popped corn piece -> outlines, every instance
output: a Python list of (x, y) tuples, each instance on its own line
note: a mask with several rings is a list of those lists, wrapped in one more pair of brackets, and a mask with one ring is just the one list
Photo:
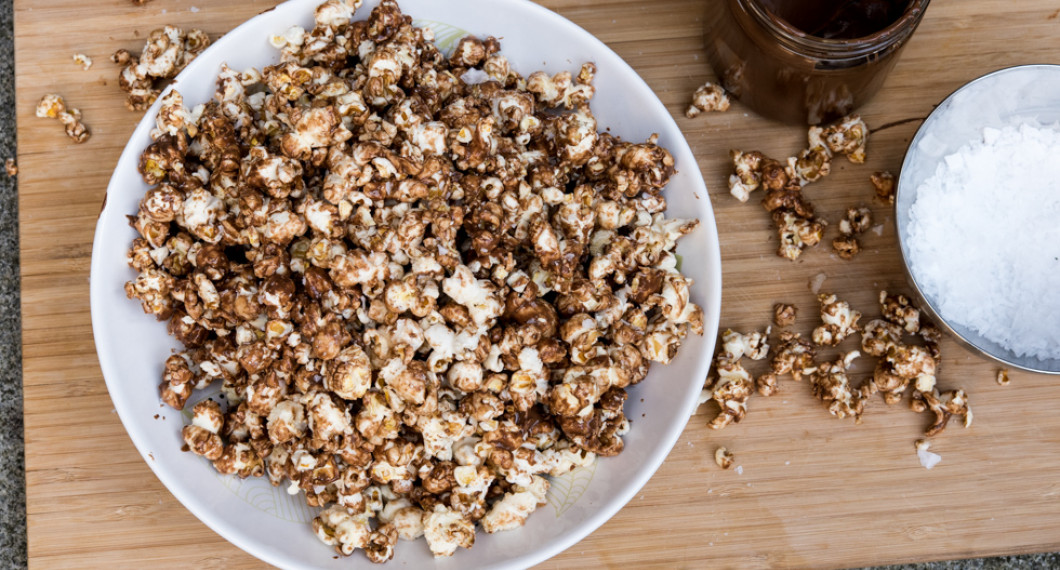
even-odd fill
[(871, 210), (863, 206), (861, 207), (847, 209), (844, 219), (840, 221), (838, 228), (841, 234), (850, 236), (861, 234), (868, 230), (872, 223)]
[(888, 321), (899, 326), (907, 332), (915, 334), (919, 332), (921, 326), (920, 317), (920, 312), (904, 294), (888, 295), (886, 291), (881, 291), (879, 295), (879, 301), (883, 317)]
[(871, 356), (880, 357), (886, 355), (890, 347), (901, 344), (902, 338), (902, 330), (899, 326), (882, 319), (873, 319), (866, 324), (861, 332), (862, 338), (861, 346), (863, 351)]
[(769, 329), (764, 332), (755, 331), (745, 334), (738, 333), (728, 329), (721, 334), (722, 351), (719, 353), (719, 357), (734, 362), (746, 356), (752, 360), (762, 360), (768, 355), (769, 347), (768, 341)]
[(852, 235), (842, 235), (833, 239), (832, 244), (833, 251), (842, 259), (847, 260), (853, 259), (861, 250), (861, 244), (859, 240)]
[(314, 532), (319, 539), (326, 544), (335, 547), (336, 552), (347, 556), (353, 553), (355, 549), (367, 547), (372, 532), (369, 523), (369, 515), (365, 513), (352, 513), (344, 507), (339, 505), (332, 505), (313, 519), (312, 524)]
[(732, 467), (734, 463), (734, 454), (725, 447), (720, 447), (715, 451), (714, 456), (715, 462), (723, 469), (728, 469)]
[(391, 524), (396, 530), (400, 538), (406, 540), (414, 540), (422, 536), (424, 532), (423, 522), (424, 511), (406, 498), (399, 498), (387, 502), (383, 509), (379, 514), (379, 520), (384, 523)]
[(794, 325), (797, 314), (797, 309), (794, 305), (783, 303), (776, 303), (774, 306), (774, 324), (780, 327), (785, 327)]
[(856, 208), (848, 208), (845, 216), (839, 223), (838, 229), (841, 234), (832, 241), (833, 249), (842, 259), (849, 260), (861, 251), (861, 244), (856, 236), (865, 232), (871, 225), (871, 211), (863, 206)]
[(717, 376), (712, 385), (708, 388), (711, 392), (711, 398), (718, 403), (720, 410), (718, 414), (708, 425), (711, 429), (721, 429), (732, 423), (738, 423), (746, 415), (747, 402), (754, 391), (754, 381), (748, 372), (737, 362), (721, 360), (716, 362), (714, 372)]
[(84, 71), (89, 70), (93, 64), (93, 60), (86, 55), (82, 53), (77, 53), (72, 56), (72, 60), (77, 64), (81, 66)]
[(878, 199), (887, 204), (893, 205), (895, 200), (896, 180), (892, 173), (884, 171), (876, 172), (871, 175), (871, 182), (874, 188), (875, 194)]
[(89, 139), (91, 134), (87, 127), (81, 122), (81, 112), (74, 108), (68, 108), (62, 97), (56, 94), (45, 94), (36, 107), (36, 116), (40, 118), (50, 118), (59, 120), (64, 126), (67, 136), (77, 143), (83, 143)]
[(889, 346), (886, 353), (877, 363), (873, 378), (875, 389), (882, 393), (887, 404), (897, 403), (906, 389), (913, 383), (917, 391), (931, 391), (935, 384), (936, 362), (928, 350), (924, 347), (899, 344)]
[(825, 222), (821, 220), (804, 218), (799, 216), (793, 212), (783, 210), (779, 210), (773, 213), (773, 220), (776, 225), (780, 244), (777, 255), (794, 261), (800, 257), (804, 249), (815, 246), (820, 242), (824, 232)]
[(917, 412), (930, 411), (935, 414), (935, 419), (925, 432), (925, 437), (932, 437), (942, 432), (946, 427), (952, 417), (961, 416), (965, 428), (971, 427), (973, 419), (973, 414), (969, 404), (967, 394), (961, 389), (950, 390), (942, 393), (933, 388), (927, 391), (914, 391), (910, 408)]
[(204, 32), (194, 29), (187, 32), (174, 26), (167, 26), (151, 31), (139, 57), (123, 49), (118, 51), (110, 58), (113, 62), (123, 67), (119, 74), (119, 87), (127, 93), (126, 106), (129, 110), (142, 111), (147, 109), (159, 95), (160, 91), (156, 84), (161, 80), (170, 79), (176, 76), (183, 68), (209, 45), (210, 40)]
[(813, 344), (803, 338), (797, 333), (785, 331), (780, 333), (780, 343), (777, 347), (771, 365), (772, 373), (778, 375), (791, 374), (794, 380), (800, 381), (803, 375), (812, 374), (817, 368), (814, 359), (816, 352)]
[(686, 117), (693, 118), (705, 111), (716, 112), (722, 112), (727, 111), (730, 107), (729, 97), (721, 86), (710, 82), (706, 82), (696, 90), (692, 97), (692, 101), (685, 113)]
[(480, 522), (483, 528), (487, 533), (491, 533), (518, 528), (524, 525), (527, 519), (539, 505), (544, 504), (549, 485), (548, 480), (535, 474), (529, 486), (523, 487), (515, 486), (515, 492), (507, 493), (492, 506)]
[(775, 373), (766, 373), (759, 376), (755, 379), (755, 385), (757, 390), (760, 395), (767, 397), (775, 395), (779, 389), (777, 377)]
[(834, 294), (819, 294), (818, 299), (821, 304), (820, 314), (823, 324), (814, 329), (812, 336), (814, 343), (821, 346), (836, 346), (852, 333), (860, 330), (858, 323), (862, 313), (852, 309), (847, 302), (838, 300)]
[(432, 553), (435, 558), (443, 558), (453, 555), (457, 548), (471, 548), (475, 540), (475, 532), (473, 523), (458, 513), (442, 504), (437, 504), (431, 512), (424, 514), (424, 536)]
[(860, 116), (851, 115), (823, 129), (819, 136), (825, 143), (830, 151), (835, 154), (844, 154), (850, 162), (859, 164), (864, 162), (866, 157), (866, 147), (869, 135), (869, 129)]
[(1007, 369), (1000, 369), (997, 371), (996, 380), (997, 384), (1001, 386), (1006, 386), (1010, 384), (1009, 374)]
[(741, 202), (747, 202), (751, 193), (760, 187), (762, 180), (761, 168), (765, 157), (760, 152), (754, 151), (746, 153), (734, 149), (729, 152), (735, 171), (729, 178), (730, 193)]
[(10, 177), (14, 177), (18, 175), (18, 168), (16, 162), (14, 158), (5, 159), (4, 167), (6, 174)]
[(561, 107), (571, 109), (578, 107), (592, 98), (595, 93), (595, 89), (590, 82), (582, 83), (583, 79), (591, 79), (592, 74), (584, 75), (580, 73), (572, 82), (572, 74), (568, 71), (563, 71), (551, 76), (542, 71), (536, 71), (526, 78), (526, 88), (529, 92), (534, 94), (538, 102), (549, 108)]
[(831, 173), (831, 154), (826, 147), (818, 146), (802, 150), (798, 156), (787, 158), (786, 173), (791, 180), (796, 181), (800, 187), (810, 183), (815, 182)]
[(856, 423), (860, 423), (865, 400), (871, 395), (871, 390), (867, 387), (860, 389), (854, 389), (850, 384), (846, 371), (852, 361), (860, 356), (859, 351), (852, 351), (838, 357), (832, 363), (822, 363), (810, 376), (814, 396), (826, 403), (830, 413), (840, 419), (849, 416), (854, 416)]

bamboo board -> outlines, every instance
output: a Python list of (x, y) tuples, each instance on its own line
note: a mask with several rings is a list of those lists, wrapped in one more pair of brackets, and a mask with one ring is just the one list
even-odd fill
[[(860, 426), (831, 418), (808, 394), (808, 386), (787, 382), (775, 398), (753, 398), (746, 420), (719, 433), (708, 429), (705, 408), (692, 418), (679, 443), (649, 484), (613, 520), (544, 566), (835, 567), (1060, 550), (1060, 418), (1050, 400), (1060, 396), (1056, 378), (1015, 372), (1008, 388), (994, 384), (995, 366), (946, 340), (939, 384), (967, 389), (977, 418), (971, 430), (953, 426), (932, 447), (944, 458), (931, 472), (919, 466), (912, 444), (929, 418), (875, 400)], [(263, 565), (213, 533), (183, 508), (153, 476), (131, 444), (114, 412), (95, 358), (88, 305), (88, 276), (93, 229), (111, 170), (139, 115), (125, 110), (109, 55), (118, 48), (139, 49), (147, 32), (166, 23), (202, 28), (215, 37), (271, 5), (253, 0), (193, 4), (194, 0), (155, 0), (140, 8), (125, 0), (92, 2), (15, 0), (15, 12), (26, 453), (30, 565), (40, 568), (135, 567), (255, 568)], [(745, 330), (766, 326), (774, 301), (797, 303), (803, 333), (813, 326), (816, 303), (807, 283), (823, 272), (825, 290), (837, 292), (872, 318), (878, 289), (905, 290), (890, 213), (872, 199), (868, 177), (874, 170), (897, 170), (917, 122), (886, 129), (873, 136), (865, 166), (836, 161), (832, 176), (806, 190), (821, 212), (833, 221), (847, 206), (870, 203), (883, 232), (864, 236), (865, 251), (852, 262), (841, 261), (820, 247), (793, 264), (777, 257), (767, 216), (757, 205), (736, 203), (726, 192), (728, 148), (757, 149), (782, 158), (801, 148), (804, 131), (755, 118), (737, 103), (730, 112), (685, 119), (682, 112), (694, 88), (709, 77), (701, 34), (704, 0), (627, 1), (549, 0), (542, 2), (598, 36), (636, 68), (677, 118), (698, 158), (714, 202), (722, 243), (725, 288), (721, 326)], [(861, 112), (871, 126), (924, 116), (949, 93), (969, 79), (1010, 64), (1056, 62), (1060, 57), (1060, 5), (1046, 0), (935, 2), (881, 94)], [(86, 145), (70, 145), (59, 125), (33, 117), (39, 96), (54, 90), (82, 110), (94, 136)], [(721, 444), (734, 451), (743, 474), (714, 465), (713, 452)], [(84, 72), (70, 58), (80, 51), (96, 61)]]

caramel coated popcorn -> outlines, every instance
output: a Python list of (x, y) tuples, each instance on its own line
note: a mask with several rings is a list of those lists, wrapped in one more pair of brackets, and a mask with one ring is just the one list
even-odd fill
[(68, 108), (63, 98), (56, 94), (45, 94), (37, 105), (35, 113), (38, 118), (58, 119), (63, 125), (67, 136), (77, 143), (82, 143), (88, 140), (91, 134), (87, 127), (81, 122), (81, 112), (75, 108)]
[(116, 51), (111, 58), (113, 62), (123, 67), (119, 75), (119, 87), (127, 93), (126, 106), (130, 110), (143, 111), (152, 105), (160, 93), (160, 82), (174, 77), (211, 43), (208, 36), (200, 30), (195, 29), (186, 31), (174, 26), (167, 26), (151, 31), (139, 57), (123, 49)]
[(866, 148), (869, 136), (869, 129), (860, 116), (852, 115), (842, 119), (836, 123), (826, 127), (810, 127), (810, 140), (821, 140), (831, 153), (845, 155), (850, 162), (859, 164), (864, 162), (866, 158)]
[(793, 305), (785, 303), (776, 303), (774, 306), (774, 316), (773, 323), (779, 327), (785, 327), (794, 325), (797, 315), (797, 308)]
[(850, 260), (861, 251), (861, 244), (857, 237), (869, 229), (872, 220), (870, 209), (863, 207), (847, 208), (845, 216), (838, 224), (840, 235), (832, 241), (833, 249), (842, 259)]
[(852, 351), (836, 358), (833, 362), (820, 364), (810, 375), (811, 384), (814, 396), (823, 401), (827, 406), (830, 413), (840, 419), (852, 415), (860, 424), (865, 402), (872, 392), (870, 388), (866, 386), (858, 389), (852, 387), (846, 372), (852, 362), (861, 355), (858, 351)]
[[(723, 332), (720, 337), (721, 346), (715, 356), (710, 375), (706, 380), (703, 391), (699, 399), (700, 404), (713, 400), (718, 406), (719, 412), (708, 424), (711, 429), (721, 429), (732, 423), (738, 423), (746, 413), (748, 400), (755, 391), (757, 384), (754, 378), (739, 362), (745, 357), (755, 361), (767, 358), (770, 348), (768, 341), (769, 330), (762, 332), (755, 331), (745, 334), (735, 332), (730, 329)], [(776, 391), (775, 378), (771, 386), (757, 388), (771, 393)], [(765, 385), (770, 382), (764, 379)]]
[[(698, 221), (666, 218), (662, 190), (676, 170), (673, 157), (654, 140), (632, 144), (600, 130), (590, 108), (595, 67), (588, 63), (576, 73), (520, 75), (509, 66), (495, 38), (465, 38), (448, 58), (433, 45), (431, 30), (415, 28), (393, 1), (384, 1), (364, 20), (353, 19), (359, 2), (330, 0), (316, 8), (313, 30), (294, 27), (272, 39), (281, 61), (260, 71), (222, 68), (213, 101), (188, 109), (177, 91), (167, 92), (138, 168), (150, 187), (130, 223), (139, 233), (127, 256), (137, 275), (126, 286), (126, 294), (167, 326), (185, 349), (166, 360), (160, 391), (163, 402), (181, 409), (208, 385), (220, 385), (225, 405), (200, 400), (182, 436), (190, 451), (209, 459), (220, 473), (266, 477), (324, 510), (313, 521), (314, 534), (344, 556), (360, 549), (374, 563), (391, 559), (397, 539), (423, 538), (436, 557), (473, 546), (477, 527), (491, 533), (518, 527), (545, 501), (549, 479), (621, 451), (630, 423), (623, 412), (628, 387), (644, 380), (652, 363), (671, 362), (687, 334), (702, 334), (703, 312), (691, 299), (691, 281), (677, 270), (676, 242), (696, 228)], [(149, 41), (151, 56), (129, 61), (126, 73), (144, 105), (157, 94), (146, 80), (167, 75), (187, 63), (193, 35), (166, 29)], [(731, 350), (764, 355), (764, 338), (740, 338)]]
[(728, 96), (724, 89), (719, 85), (707, 81), (694, 92), (691, 103), (685, 112), (686, 117), (693, 118), (704, 112), (722, 112), (727, 111), (730, 107), (730, 101)]
[(733, 466), (735, 459), (734, 454), (725, 447), (720, 447), (715, 451), (714, 458), (717, 465), (723, 469), (728, 469)]
[(871, 175), (871, 181), (877, 198), (886, 204), (893, 205), (895, 201), (896, 181), (894, 175), (889, 172), (881, 171)]
[[(849, 116), (828, 127), (810, 127), (807, 133), (808, 147), (782, 163), (756, 151), (729, 150), (735, 171), (729, 178), (730, 194), (744, 203), (756, 189), (763, 188), (767, 194), (761, 204), (770, 213), (777, 232), (779, 244), (777, 255), (793, 261), (797, 260), (805, 249), (816, 246), (822, 240), (827, 222), (815, 214), (813, 206), (801, 192), (805, 186), (827, 176), (831, 171), (831, 160), (835, 154), (845, 155), (852, 162), (864, 162), (869, 129), (858, 116)], [(833, 240), (833, 248), (842, 258), (850, 259), (860, 250), (860, 244), (854, 236), (864, 231), (870, 221), (867, 210), (855, 209), (848, 213), (848, 218), (840, 224), (841, 236)]]
[(822, 324), (813, 330), (812, 337), (814, 343), (820, 346), (836, 346), (852, 333), (859, 330), (858, 321), (861, 317), (861, 313), (852, 309), (846, 301), (838, 300), (834, 294), (819, 294), (818, 299), (821, 304), (820, 313)]

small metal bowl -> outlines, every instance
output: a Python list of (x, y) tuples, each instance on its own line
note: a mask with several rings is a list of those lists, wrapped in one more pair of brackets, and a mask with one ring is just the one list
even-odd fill
[(907, 277), (921, 306), (941, 328), (949, 333), (963, 346), (1008, 366), (1039, 373), (1060, 374), (1060, 358), (1046, 359), (1020, 355), (986, 338), (975, 330), (950, 320), (938, 310), (939, 304), (922, 290), (909, 261), (908, 236), (911, 208), (916, 200), (918, 187), (935, 173), (940, 161), (971, 141), (980, 139), (984, 128), (1001, 128), (1027, 122), (1047, 125), (1060, 122), (1060, 65), (1025, 65), (996, 71), (969, 82), (953, 93), (932, 112), (916, 133), (906, 153), (896, 191), (896, 220), (898, 239)]

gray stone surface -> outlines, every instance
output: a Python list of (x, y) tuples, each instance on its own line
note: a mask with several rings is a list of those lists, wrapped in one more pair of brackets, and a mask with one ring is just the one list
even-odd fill
[[(21, 367), (17, 193), (17, 181), (0, 172), (0, 568), (21, 568), (26, 566), (25, 476), (24, 472)], [(12, 0), (0, 0), (0, 164), (6, 158), (15, 156), (14, 68)], [(872, 570), (1018, 570), (1060, 567), (1060, 554), (1035, 555), (881, 567)]]
[[(0, 568), (17, 568), (26, 566), (26, 534), (21, 371), (21, 328), (19, 298), (19, 261), (16, 181), (0, 171)], [(15, 136), (13, 27), (13, 2), (5, 0), (0, 3), (0, 164), (6, 158), (15, 156), (16, 143)]]

